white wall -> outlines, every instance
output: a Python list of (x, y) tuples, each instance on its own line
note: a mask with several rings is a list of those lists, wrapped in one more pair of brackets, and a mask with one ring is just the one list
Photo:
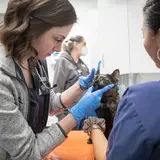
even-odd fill
[(89, 52), (88, 56), (82, 58), (87, 64), (90, 69), (92, 63), (91, 61), (91, 57), (96, 54), (93, 49), (95, 44), (97, 31), (98, 22), (97, 11), (98, 13), (97, 6), (97, 0), (71, 0), (71, 2), (75, 8), (75, 9), (77, 13), (78, 19), (78, 23), (76, 24), (75, 25), (72, 30), (68, 36), (69, 37), (73, 35), (73, 36), (79, 34), (83, 36), (86, 40)]
[[(121, 73), (146, 73), (159, 72), (159, 71), (146, 53), (143, 47), (143, 39), (141, 31), (142, 25), (142, 5), (144, 2), (144, 0), (120, 0), (122, 1), (116, 0), (98, 0), (98, 11), (99, 17), (98, 15), (99, 25), (98, 27), (99, 31), (99, 38), (100, 42), (97, 50), (104, 54), (104, 59), (105, 63), (104, 72), (111, 72), (113, 69), (118, 68), (121, 70)], [(97, 58), (98, 60), (98, 55)]]
[(0, 0), (0, 13), (5, 13), (7, 6), (9, 0)]
[[(128, 43), (127, 25), (127, 21), (126, 4), (122, 3), (114, 3), (113, 1), (103, 0), (99, 0), (98, 3), (98, 38), (99, 42), (98, 45), (97, 50), (99, 50), (100, 54), (103, 54), (104, 58), (104, 67), (103, 72), (112, 72), (114, 69), (119, 68), (123, 73), (129, 72), (129, 63), (128, 59), (129, 59), (128, 51), (129, 41)], [(98, 59), (102, 56), (101, 55), (97, 55), (97, 59)], [(122, 2), (124, 0), (122, 0), (118, 2)]]

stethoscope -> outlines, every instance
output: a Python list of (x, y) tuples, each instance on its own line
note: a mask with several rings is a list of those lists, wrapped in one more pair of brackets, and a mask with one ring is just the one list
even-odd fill
[[(37, 67), (34, 67), (35, 72), (42, 85), (40, 87), (42, 94), (44, 92), (49, 93), (50, 91), (51, 90), (57, 86), (57, 84), (56, 84), (52, 87), (50, 87), (50, 84), (48, 75), (46, 71), (43, 66), (44, 65), (41, 65), (39, 61), (37, 63), (38, 67), (38, 69), (37, 69)], [(42, 78), (41, 74), (42, 76), (44, 72), (44, 76)], [(46, 81), (46, 84), (43, 82)], [(39, 71), (37, 70), (40, 69), (39, 70)]]

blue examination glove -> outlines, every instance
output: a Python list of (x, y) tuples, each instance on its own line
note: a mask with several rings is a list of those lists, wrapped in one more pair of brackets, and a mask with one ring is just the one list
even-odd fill
[(96, 111), (92, 111), (94, 112), (91, 112), (85, 115), (85, 119), (88, 119), (88, 117), (98, 117)]
[(95, 112), (95, 110), (99, 107), (101, 99), (103, 94), (114, 86), (112, 83), (111, 85), (109, 85), (103, 88), (93, 92), (94, 87), (90, 87), (83, 97), (80, 100), (77, 104), (70, 109), (70, 112), (74, 118), (77, 122), (79, 124), (84, 117), (85, 119), (85, 116), (90, 114), (91, 113)]
[(100, 71), (101, 59), (98, 63), (97, 70), (97, 72), (101, 72)]
[(92, 69), (90, 74), (88, 76), (84, 77), (83, 76), (79, 77), (79, 82), (80, 86), (84, 89), (89, 89), (87, 88), (91, 87), (95, 73), (95, 69)]

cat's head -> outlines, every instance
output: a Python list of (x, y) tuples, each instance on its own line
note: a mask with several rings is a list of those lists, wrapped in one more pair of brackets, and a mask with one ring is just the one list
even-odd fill
[[(111, 74), (100, 74), (96, 75), (95, 79), (94, 77), (93, 86), (95, 90), (97, 90), (102, 88), (106, 86), (106, 85), (113, 84), (114, 84), (114, 87), (108, 91), (103, 94), (108, 97), (112, 96), (116, 96), (118, 93), (118, 85), (120, 73), (119, 69), (114, 70)], [(103, 100), (105, 98), (102, 98), (102, 102)]]

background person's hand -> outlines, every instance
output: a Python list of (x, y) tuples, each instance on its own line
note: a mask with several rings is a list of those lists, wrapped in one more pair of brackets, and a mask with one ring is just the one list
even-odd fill
[(100, 70), (101, 60), (98, 62), (96, 74), (100, 74)]
[(70, 109), (70, 112), (74, 118), (77, 122), (79, 124), (83, 118), (84, 118), (86, 114), (90, 114), (94, 113), (97, 108), (99, 107), (101, 99), (104, 93), (105, 92), (112, 88), (114, 85), (112, 84), (110, 85), (109, 85), (103, 88), (93, 92), (94, 87), (90, 87), (86, 93), (80, 100), (77, 104)]
[(82, 87), (80, 88), (87, 89), (90, 87), (91, 87), (94, 77), (95, 73), (95, 69), (92, 69), (89, 75), (85, 77), (83, 76), (79, 77), (79, 85)]

